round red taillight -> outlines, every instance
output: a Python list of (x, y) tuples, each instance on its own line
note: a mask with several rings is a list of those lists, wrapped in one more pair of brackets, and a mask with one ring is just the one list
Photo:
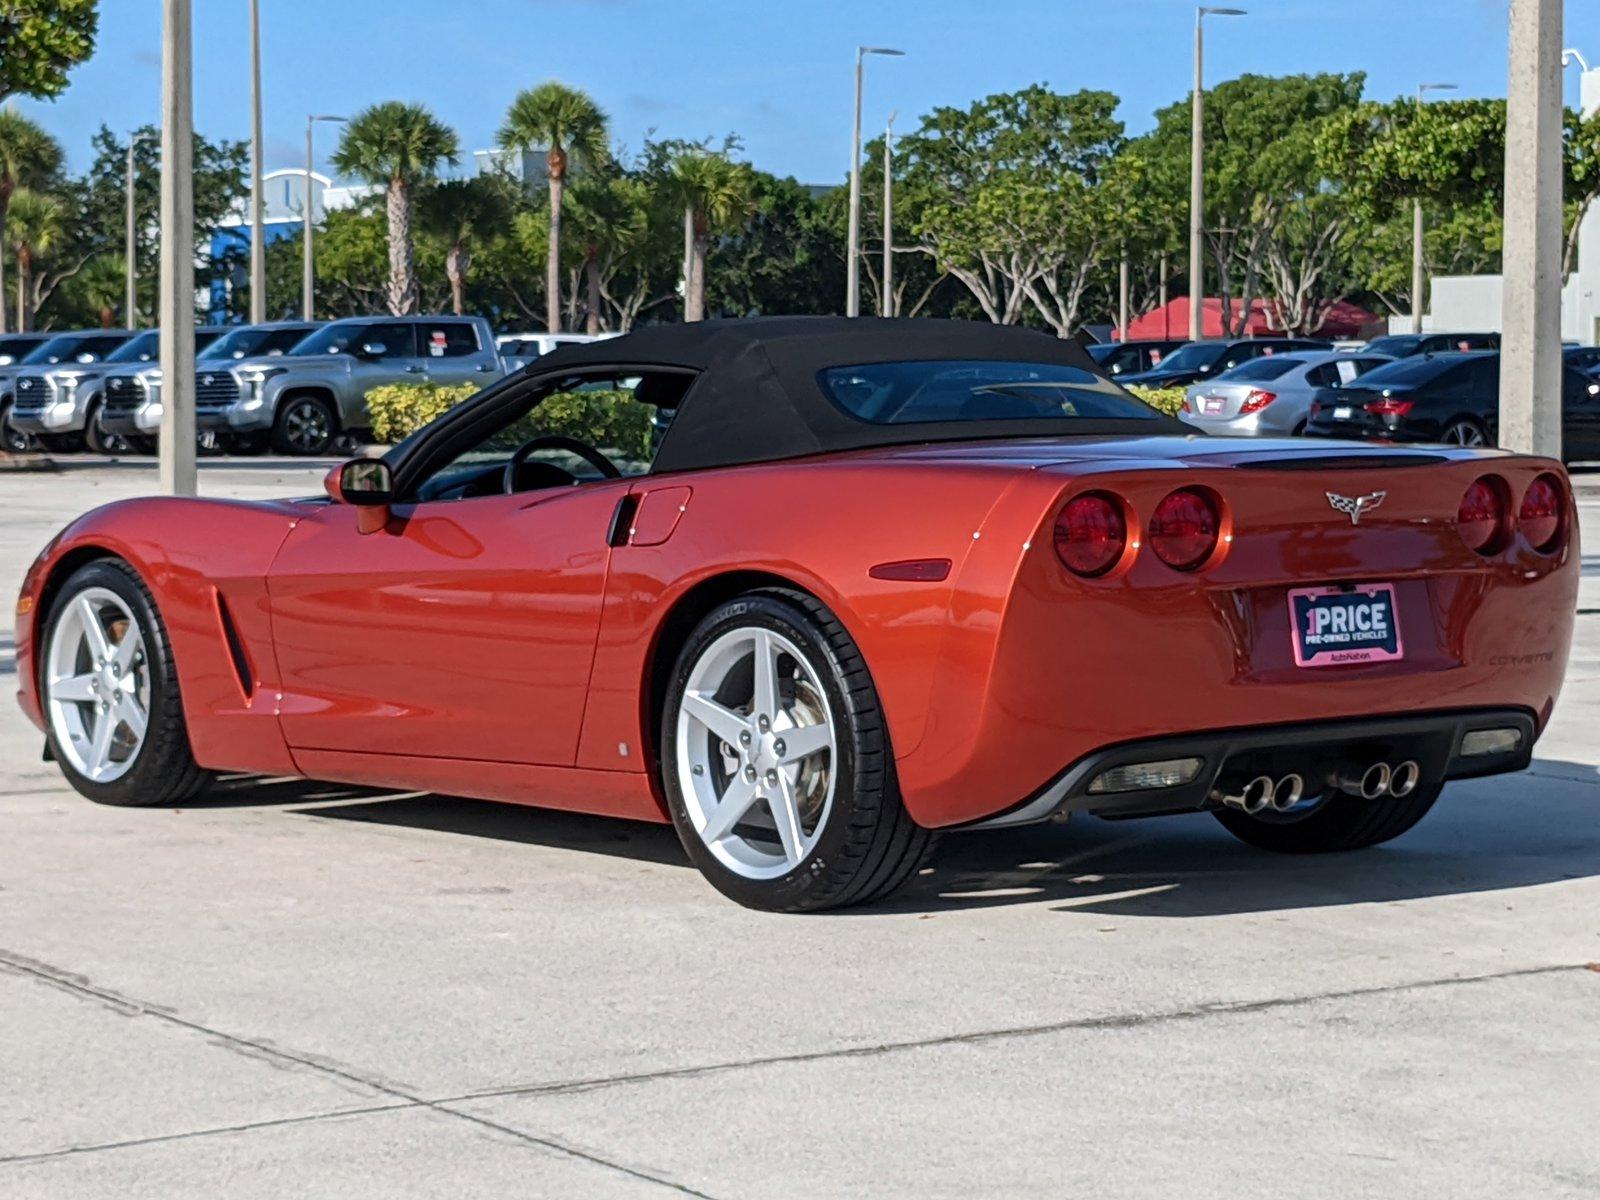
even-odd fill
[(1555, 548), (1559, 540), (1562, 525), (1563, 495), (1561, 484), (1554, 475), (1546, 473), (1538, 476), (1524, 494), (1518, 517), (1519, 525), (1530, 544), (1539, 552), (1547, 552)]
[(1220, 523), (1215, 503), (1205, 492), (1195, 489), (1181, 489), (1166, 496), (1157, 507), (1149, 524), (1147, 541), (1158, 557), (1169, 566), (1182, 570), (1194, 569), (1211, 557), (1217, 543)]
[(1064, 565), (1077, 574), (1090, 577), (1105, 574), (1123, 557), (1127, 542), (1127, 529), (1121, 506), (1115, 498), (1102, 493), (1088, 493), (1076, 497), (1065, 505), (1056, 519), (1054, 530), (1054, 549)]
[(1466, 490), (1459, 505), (1457, 519), (1458, 531), (1469, 548), (1481, 554), (1492, 554), (1499, 548), (1505, 523), (1507, 507), (1503, 487), (1495, 477), (1485, 476), (1474, 481)]

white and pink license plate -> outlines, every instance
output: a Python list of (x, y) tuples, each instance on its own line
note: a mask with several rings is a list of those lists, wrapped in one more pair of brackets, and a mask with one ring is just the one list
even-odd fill
[(1326, 587), (1295, 589), (1288, 593), (1293, 649), (1297, 667), (1314, 667), (1377, 662), (1402, 659), (1404, 651), (1394, 584), (1362, 584), (1352, 588)]

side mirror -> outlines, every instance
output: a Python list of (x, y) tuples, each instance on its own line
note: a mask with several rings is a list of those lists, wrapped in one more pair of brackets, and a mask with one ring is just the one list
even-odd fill
[(369, 358), (373, 359), (380, 358), (385, 354), (387, 349), (386, 345), (380, 342), (366, 342), (359, 347), (359, 355), (364, 358)]
[(381, 459), (360, 458), (348, 461), (331, 469), (325, 479), (325, 488), (333, 501), (358, 508), (358, 530), (363, 533), (375, 532), (386, 524), (392, 499), (393, 479), (389, 465)]

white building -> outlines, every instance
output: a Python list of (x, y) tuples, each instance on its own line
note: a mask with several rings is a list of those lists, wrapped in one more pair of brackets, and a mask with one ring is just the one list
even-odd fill
[[(1501, 328), (1502, 300), (1502, 278), (1499, 274), (1471, 276), (1434, 276), (1431, 282), (1430, 311), (1423, 315), (1424, 331), (1496, 332)], [(1561, 340), (1600, 346), (1600, 202), (1591, 205), (1579, 226), (1576, 262), (1563, 291)], [(1600, 67), (1585, 70), (1581, 78), (1580, 104), (1585, 116), (1600, 110)], [(1390, 332), (1402, 333), (1410, 331), (1410, 316), (1390, 318)]]

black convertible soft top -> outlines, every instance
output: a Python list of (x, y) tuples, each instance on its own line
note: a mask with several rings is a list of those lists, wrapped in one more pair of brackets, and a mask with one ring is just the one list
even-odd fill
[(695, 377), (662, 441), (653, 470), (676, 471), (777, 460), (882, 445), (999, 438), (1125, 435), (1142, 436), (1192, 432), (1175, 419), (1156, 413), (1153, 418), (986, 419), (877, 425), (854, 417), (829, 399), (819, 383), (819, 372), (828, 368), (926, 360), (990, 360), (1028, 362), (1078, 368), (1101, 380), (1107, 377), (1075, 342), (1020, 328), (953, 320), (816, 317), (771, 317), (650, 326), (614, 339), (562, 346), (529, 365), (525, 378), (541, 379), (614, 367), (639, 374), (653, 367), (692, 372)]

